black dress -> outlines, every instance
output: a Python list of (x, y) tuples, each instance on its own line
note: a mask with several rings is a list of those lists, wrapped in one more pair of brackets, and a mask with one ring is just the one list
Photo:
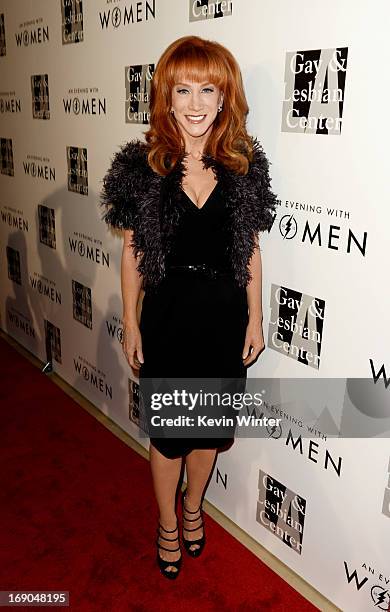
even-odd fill
[[(199, 209), (182, 189), (180, 195), (184, 209), (166, 263), (168, 273), (156, 291), (146, 290), (143, 301), (140, 324), (144, 361), (139, 371), (140, 385), (142, 381), (152, 377), (196, 377), (213, 378), (220, 377), (238, 381), (238, 389), (244, 387), (247, 373), (242, 358), (248, 315), (246, 288), (238, 285), (229, 267), (227, 252), (232, 238), (228, 230), (228, 212), (218, 182), (203, 207)], [(150, 436), (151, 443), (165, 456), (171, 458), (186, 454), (196, 448), (220, 448), (233, 439), (234, 435), (226, 437), (187, 438), (157, 437)], [(226, 268), (226, 273), (213, 278), (200, 274), (173, 272), (171, 266), (179, 266), (184, 264), (207, 264), (213, 267)]]

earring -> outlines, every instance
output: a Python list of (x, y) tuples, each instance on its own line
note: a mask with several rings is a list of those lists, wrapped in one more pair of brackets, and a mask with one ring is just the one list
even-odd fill
[(172, 108), (171, 111), (170, 111), (172, 115), (174, 114), (174, 110)]
[(222, 110), (222, 105), (218, 106), (218, 112), (221, 112)]

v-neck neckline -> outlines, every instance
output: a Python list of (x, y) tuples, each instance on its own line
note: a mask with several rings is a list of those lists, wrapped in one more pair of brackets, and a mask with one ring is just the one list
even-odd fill
[(217, 181), (209, 195), (201, 207), (198, 207), (182, 187), (181, 186), (181, 190), (184, 195), (191, 204), (193, 208), (197, 211), (202, 211), (208, 203), (214, 194), (219, 184), (219, 181)]

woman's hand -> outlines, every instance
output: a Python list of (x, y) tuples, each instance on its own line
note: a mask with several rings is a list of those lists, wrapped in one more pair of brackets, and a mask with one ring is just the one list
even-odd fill
[(262, 325), (262, 323), (258, 321), (249, 321), (247, 327), (243, 353), (242, 352), (243, 364), (246, 366), (252, 363), (263, 349), (265, 345), (264, 344)]
[(122, 348), (129, 365), (136, 370), (139, 370), (141, 365), (144, 361), (142, 349), (142, 340), (140, 330), (138, 325), (134, 323), (132, 324), (126, 324), (124, 321), (123, 329), (122, 344)]

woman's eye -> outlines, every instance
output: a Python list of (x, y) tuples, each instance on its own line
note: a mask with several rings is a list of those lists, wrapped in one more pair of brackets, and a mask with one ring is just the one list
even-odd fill
[[(202, 92), (210, 93), (208, 92), (213, 93), (214, 91), (214, 89), (210, 87), (203, 88)], [(178, 94), (184, 93), (188, 93), (188, 89), (184, 88), (181, 88), (176, 90)]]

